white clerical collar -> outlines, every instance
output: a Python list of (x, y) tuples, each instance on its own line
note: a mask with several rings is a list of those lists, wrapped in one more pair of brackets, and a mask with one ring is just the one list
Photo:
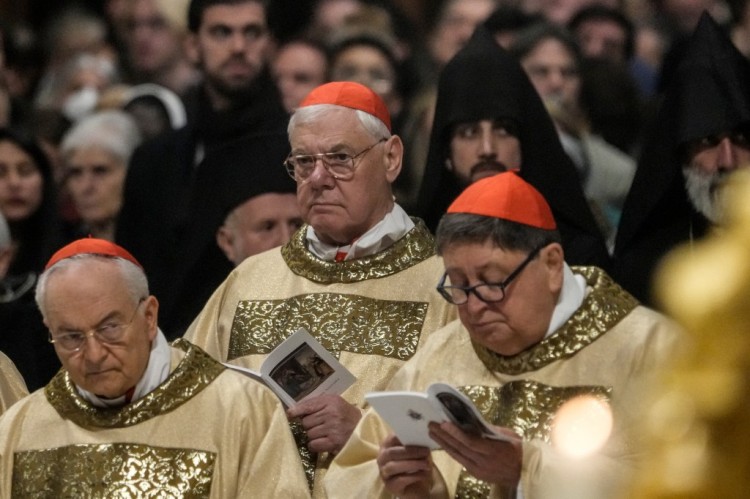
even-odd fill
[[(308, 226), (306, 236), (309, 250), (316, 256), (324, 261), (347, 260), (373, 255), (385, 249), (403, 237), (414, 227), (414, 223), (400, 206), (394, 202), (393, 209), (379, 222), (351, 244), (343, 247), (331, 245), (323, 242), (319, 239), (312, 227)], [(337, 260), (336, 253), (346, 253), (343, 258)]]
[[(156, 337), (152, 343), (148, 364), (145, 373), (136, 385), (130, 402), (134, 402), (152, 391), (165, 381), (169, 375), (170, 370), (171, 352), (170, 346), (162, 332), (158, 329)], [(118, 407), (126, 404), (126, 395), (111, 399), (102, 398), (77, 386), (76, 387), (79, 393), (83, 398), (92, 404), (99, 407)]]
[(564, 262), (563, 277), (563, 283), (559, 297), (551, 318), (549, 327), (545, 337), (551, 336), (576, 312), (581, 305), (585, 297), (587, 284), (584, 277), (578, 274), (574, 274), (568, 264)]

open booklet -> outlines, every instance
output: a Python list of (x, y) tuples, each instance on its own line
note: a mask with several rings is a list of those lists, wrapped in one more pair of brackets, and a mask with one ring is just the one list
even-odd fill
[(372, 392), (365, 395), (366, 400), (391, 427), (402, 444), (428, 447), (432, 449), (438, 449), (439, 445), (429, 437), (428, 423), (433, 422), (440, 423), (450, 421), (466, 433), (491, 439), (511, 441), (510, 437), (498, 433), (487, 423), (469, 398), (450, 385), (442, 383), (434, 383), (429, 386), (426, 393), (401, 391), (379, 392)]
[(340, 394), (355, 382), (355, 376), (346, 368), (308, 332), (304, 328), (300, 328), (272, 351), (263, 362), (259, 372), (254, 370), (226, 363), (225, 366), (255, 379), (267, 385), (281, 400), (288, 408), (309, 397), (325, 394)]

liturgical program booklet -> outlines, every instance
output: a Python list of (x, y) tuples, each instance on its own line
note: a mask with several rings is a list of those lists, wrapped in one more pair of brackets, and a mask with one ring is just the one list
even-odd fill
[(366, 394), (365, 399), (391, 427), (403, 445), (423, 446), (432, 449), (438, 449), (439, 445), (429, 437), (428, 423), (433, 422), (440, 423), (450, 421), (466, 433), (491, 439), (511, 441), (510, 437), (498, 433), (488, 424), (468, 397), (450, 385), (442, 383), (434, 383), (429, 386), (426, 393), (405, 391), (373, 392)]
[(325, 394), (341, 394), (356, 381), (355, 376), (346, 368), (308, 332), (304, 328), (300, 328), (272, 351), (262, 363), (260, 372), (250, 369), (226, 363), (225, 366), (260, 381), (272, 389), (287, 407), (293, 406), (307, 398)]

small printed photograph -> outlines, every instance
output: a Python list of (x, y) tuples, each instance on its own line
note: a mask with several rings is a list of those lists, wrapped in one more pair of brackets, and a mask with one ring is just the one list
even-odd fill
[(477, 418), (471, 408), (465, 404), (463, 400), (452, 393), (444, 392), (440, 392), (436, 396), (444, 407), (451, 421), (459, 427), (463, 431), (469, 434), (479, 436), (484, 433), (484, 426), (481, 421)]
[(282, 387), (285, 392), (297, 402), (312, 392), (332, 374), (335, 370), (327, 363), (307, 344), (303, 344), (294, 351), (274, 368), (270, 373), (271, 378)]

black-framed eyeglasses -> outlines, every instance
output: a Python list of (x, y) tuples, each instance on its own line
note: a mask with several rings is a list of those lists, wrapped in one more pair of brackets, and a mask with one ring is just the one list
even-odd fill
[(145, 298), (141, 298), (136, 306), (131, 318), (126, 322), (119, 322), (115, 320), (107, 321), (100, 325), (88, 331), (70, 331), (53, 335), (51, 331), (49, 333), (48, 341), (56, 345), (61, 349), (67, 352), (74, 353), (80, 351), (86, 342), (86, 339), (93, 336), (101, 344), (114, 344), (122, 341), (126, 331), (133, 322), (139, 309)]
[(353, 155), (343, 152), (334, 152), (303, 155), (291, 155), (285, 160), (284, 165), (289, 175), (296, 181), (301, 183), (307, 180), (313, 174), (317, 160), (320, 159), (325, 169), (337, 180), (348, 180), (353, 178), (357, 165), (354, 160), (361, 157), (379, 144), (389, 139), (383, 138), (377, 142)]
[(502, 301), (505, 296), (507, 288), (512, 282), (523, 270), (539, 253), (546, 246), (544, 245), (532, 250), (524, 261), (501, 282), (495, 283), (480, 283), (473, 286), (464, 287), (460, 286), (446, 285), (447, 273), (444, 274), (437, 286), (437, 291), (449, 302), (456, 305), (461, 305), (467, 303), (469, 298), (469, 294), (473, 293), (478, 299), (487, 303), (493, 303)]

